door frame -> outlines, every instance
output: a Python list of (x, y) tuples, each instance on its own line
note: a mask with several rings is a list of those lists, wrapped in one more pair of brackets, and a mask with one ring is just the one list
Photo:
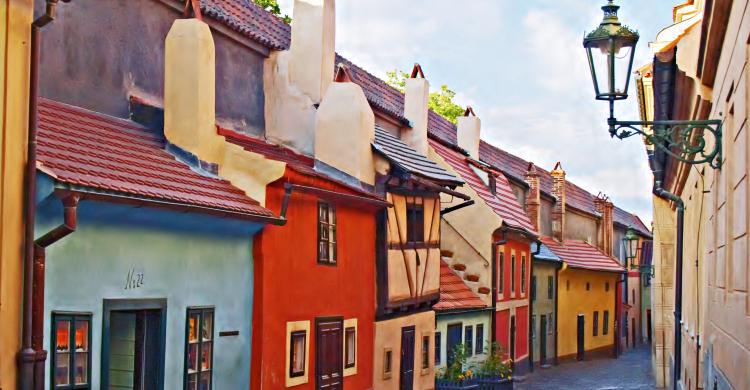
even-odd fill
[(159, 299), (104, 299), (103, 304), (102, 333), (100, 363), (100, 378), (101, 388), (105, 389), (109, 388), (109, 355), (110, 347), (109, 343), (110, 317), (113, 311), (159, 310), (161, 313), (161, 334), (162, 342), (160, 346), (159, 361), (158, 390), (164, 390), (165, 361), (167, 309), (167, 298)]
[(313, 367), (313, 372), (315, 379), (315, 389), (319, 389), (320, 384), (319, 381), (318, 365), (320, 361), (319, 356), (321, 342), (320, 338), (320, 334), (318, 330), (321, 323), (339, 322), (341, 324), (342, 340), (342, 355), (341, 376), (342, 390), (344, 386), (344, 367), (343, 354), (345, 350), (344, 339), (344, 316), (329, 316), (327, 317), (316, 317), (314, 322), (315, 328), (315, 343), (314, 348), (315, 352), (314, 356), (315, 360)]
[(401, 333), (399, 343), (400, 347), (399, 352), (399, 389), (403, 388), (403, 371), (404, 361), (403, 357), (404, 345), (403, 343), (404, 339), (404, 333), (407, 331), (412, 331), (414, 335), (414, 340), (411, 351), (412, 351), (412, 382), (409, 387), (410, 389), (414, 389), (414, 379), (417, 377), (415, 365), (416, 361), (416, 356), (417, 342), (418, 340), (415, 325), (401, 327)]

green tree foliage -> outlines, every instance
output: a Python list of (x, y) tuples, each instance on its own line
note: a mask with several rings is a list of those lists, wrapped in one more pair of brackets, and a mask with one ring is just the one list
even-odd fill
[(280, 7), (277, 0), (253, 0), (253, 2), (263, 8), (267, 11), (279, 17), (287, 23), (291, 23), (291, 17), (287, 15), (282, 15)]
[[(429, 108), (453, 123), (457, 123), (457, 117), (461, 116), (464, 112), (464, 108), (453, 102), (453, 100), (456, 94), (453, 90), (449, 89), (447, 85), (442, 85), (438, 91), (431, 92), (429, 95)], [(407, 73), (399, 70), (387, 71), (387, 83), (403, 92), (405, 91), (406, 80), (410, 75)]]

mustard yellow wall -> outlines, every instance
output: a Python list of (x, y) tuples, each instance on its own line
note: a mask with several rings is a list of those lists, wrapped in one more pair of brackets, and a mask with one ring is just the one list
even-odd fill
[(28, 95), (29, 39), (33, 5), (31, 0), (0, 0), (0, 42), (3, 46), (0, 50), (0, 62), (4, 70), (0, 73), (0, 117), (2, 121), (2, 129), (0, 133), (0, 222), (0, 294), (0, 388), (7, 389), (16, 388), (16, 375), (15, 356), (19, 348), (22, 265), (22, 248), (23, 226), (22, 222), (23, 200), (23, 170), (26, 152), (26, 131)]
[[(614, 308), (616, 283), (619, 274), (584, 270), (572, 268), (565, 268), (559, 272), (558, 295), (558, 357), (564, 357), (577, 354), (577, 317), (580, 313), (585, 315), (585, 347), (586, 351), (612, 346), (614, 341), (615, 307)], [(599, 311), (598, 329), (597, 336), (593, 336), (593, 315), (594, 311)], [(604, 314), (605, 310), (609, 311), (609, 318), (608, 333), (604, 336), (603, 331)], [(590, 283), (590, 291), (586, 290), (586, 282)], [(609, 291), (605, 291), (605, 283), (609, 283)]]

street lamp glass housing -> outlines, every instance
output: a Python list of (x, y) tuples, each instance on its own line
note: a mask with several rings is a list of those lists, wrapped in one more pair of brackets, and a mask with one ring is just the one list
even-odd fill
[(631, 263), (631, 267), (635, 266), (635, 260), (637, 256), (638, 252), (639, 237), (633, 228), (629, 227), (626, 232), (625, 236), (622, 240), (625, 251), (626, 259)]
[(586, 50), (595, 93), (598, 100), (621, 100), (627, 98), (629, 81), (637, 42), (639, 38), (638, 33), (621, 24), (617, 15), (619, 7), (609, 0), (608, 4), (602, 7), (605, 16), (598, 28), (586, 35), (583, 41), (583, 45)]

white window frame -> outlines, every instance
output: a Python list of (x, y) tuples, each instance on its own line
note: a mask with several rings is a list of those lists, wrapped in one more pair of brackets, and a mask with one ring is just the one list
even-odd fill
[[(309, 348), (311, 333), (310, 334), (311, 322), (308, 320), (304, 321), (286, 322), (286, 338), (285, 361), (286, 363), (284, 368), (285, 374), (285, 383), (286, 387), (291, 387), (303, 384), (308, 383), (309, 379), (309, 354), (310, 348)], [(304, 375), (293, 377), (290, 376), (291, 352), (292, 345), (291, 342), (291, 336), (293, 332), (297, 332), (300, 331), (304, 331), (306, 336), (305, 339), (305, 346)]]

